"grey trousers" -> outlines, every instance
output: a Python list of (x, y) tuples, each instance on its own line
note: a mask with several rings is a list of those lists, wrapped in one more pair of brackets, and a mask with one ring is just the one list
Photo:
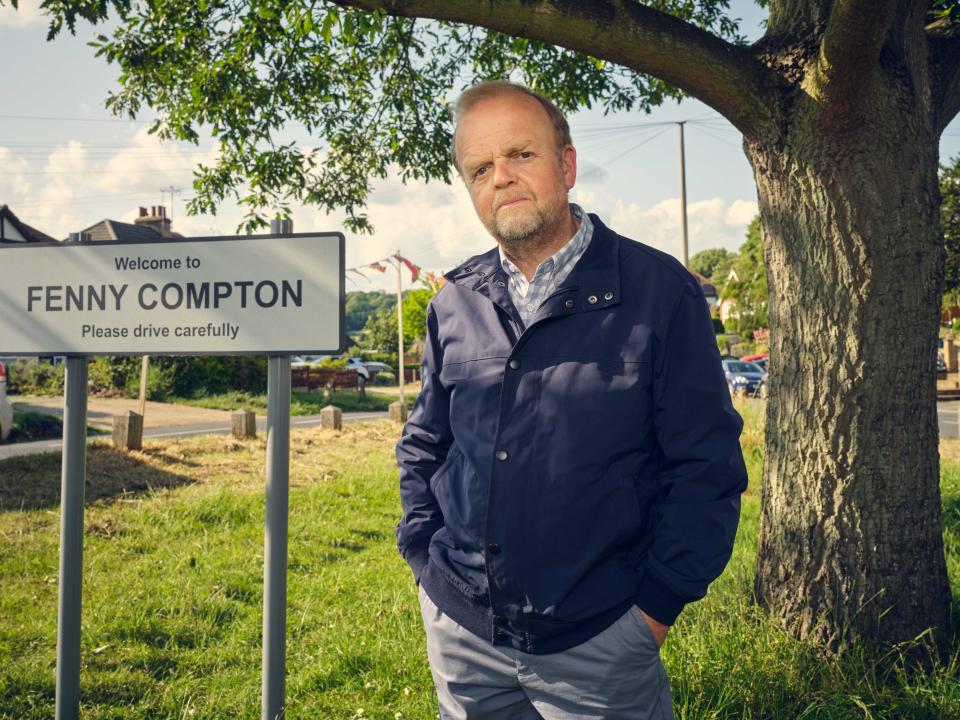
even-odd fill
[(464, 629), (439, 610), (421, 588), (419, 597), (426, 634), (428, 658), (437, 692), (442, 720), (580, 720), (586, 718), (601, 720), (673, 720), (672, 702), (668, 680), (654, 635), (637, 607), (633, 607), (608, 628), (588, 641), (560, 653), (535, 655), (510, 648), (495, 646)]

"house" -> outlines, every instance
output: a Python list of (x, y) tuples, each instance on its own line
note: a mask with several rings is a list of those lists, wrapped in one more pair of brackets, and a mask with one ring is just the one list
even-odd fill
[(704, 276), (692, 270), (689, 270), (698, 280), (708, 303), (708, 307), (712, 310), (718, 303), (718, 294), (716, 288), (711, 281)]
[(0, 207), (0, 243), (51, 242), (56, 242), (54, 238), (22, 222), (7, 205), (3, 203)]
[[(719, 315), (720, 319), (724, 324), (732, 317), (736, 316), (735, 306), (737, 302), (732, 298), (723, 298), (719, 303)], [(738, 281), (739, 279), (735, 270), (731, 267), (726, 279), (728, 283), (732, 281)]]
[(152, 206), (149, 211), (144, 207), (140, 207), (138, 216), (132, 224), (115, 220), (105, 219), (81, 231), (89, 236), (87, 242), (129, 241), (150, 241), (173, 237), (183, 237), (171, 230), (171, 221), (166, 214), (166, 208), (162, 206)]

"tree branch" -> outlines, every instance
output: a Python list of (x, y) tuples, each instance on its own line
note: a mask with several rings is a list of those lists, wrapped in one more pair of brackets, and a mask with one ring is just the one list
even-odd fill
[(816, 71), (806, 83), (808, 93), (838, 111), (844, 111), (858, 98), (864, 97), (864, 93), (858, 91), (879, 67), (880, 53), (897, 12), (898, 0), (836, 0), (830, 14), (826, 30), (822, 38)]
[(640, 73), (653, 75), (680, 88), (715, 109), (748, 137), (776, 131), (779, 99), (782, 81), (747, 49), (729, 43), (684, 21), (631, 0), (592, 0), (581, 2), (562, 0), (502, 0), (494, 3), (487, 0), (331, 0), (336, 5), (411, 17), (421, 17), (480, 26), (507, 34), (547, 42), (623, 66)]

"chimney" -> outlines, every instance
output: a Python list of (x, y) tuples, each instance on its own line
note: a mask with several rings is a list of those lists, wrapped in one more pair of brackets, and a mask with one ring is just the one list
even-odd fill
[(147, 214), (147, 208), (139, 207), (139, 215), (134, 221), (136, 225), (149, 227), (159, 233), (164, 237), (172, 237), (171, 222), (168, 217), (167, 219), (165, 206), (151, 206), (150, 210), (150, 214)]

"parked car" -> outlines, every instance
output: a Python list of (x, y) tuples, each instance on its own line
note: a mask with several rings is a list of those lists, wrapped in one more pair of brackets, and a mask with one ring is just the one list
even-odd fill
[(13, 408), (6, 394), (6, 370), (4, 364), (0, 361), (0, 442), (6, 441), (11, 431), (13, 422)]
[(395, 371), (390, 365), (377, 361), (366, 361), (366, 366), (371, 373), (372, 374), (383, 372), (391, 373)]
[(937, 372), (945, 374), (949, 371), (948, 370), (942, 350), (937, 352)]
[(361, 359), (351, 356), (344, 357), (343, 355), (305, 355), (303, 356), (291, 356), (291, 368), (295, 369), (320, 365), (326, 361), (346, 359), (346, 370), (351, 371), (355, 371), (366, 380), (369, 380), (371, 373), (366, 364)]
[(722, 364), (729, 388), (732, 396), (741, 393), (750, 396), (758, 396), (761, 383), (767, 373), (759, 366), (754, 363), (740, 360), (723, 360)]
[(768, 370), (768, 353), (764, 353), (760, 354), (755, 354), (741, 357), (740, 360), (746, 362), (751, 362), (761, 367), (766, 373)]

